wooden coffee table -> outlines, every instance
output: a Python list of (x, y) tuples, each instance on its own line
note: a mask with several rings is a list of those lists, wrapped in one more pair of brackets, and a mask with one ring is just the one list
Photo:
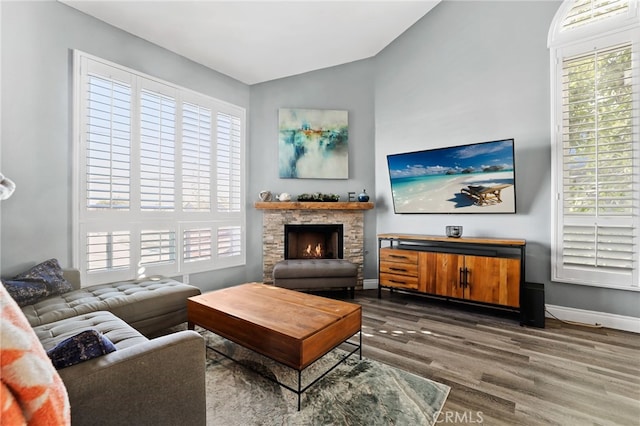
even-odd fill
[[(361, 333), (361, 306), (356, 304), (303, 293), (260, 283), (249, 283), (223, 289), (192, 297), (187, 300), (188, 327), (192, 329), (197, 325), (296, 370), (298, 374), (298, 382), (297, 389), (276, 381), (280, 385), (298, 394), (298, 409), (299, 411), (301, 394), (354, 353), (358, 351), (361, 359), (362, 338)], [(302, 371), (330, 351), (343, 343), (351, 345), (355, 348), (346, 354), (342, 359), (322, 375), (305, 387), (301, 387)], [(359, 332), (359, 340), (357, 344), (347, 341)], [(212, 348), (217, 352), (229, 358), (226, 354)]]

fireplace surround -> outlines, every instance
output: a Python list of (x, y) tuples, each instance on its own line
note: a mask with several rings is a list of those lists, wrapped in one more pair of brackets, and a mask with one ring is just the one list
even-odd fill
[(276, 263), (285, 259), (285, 246), (284, 229), (285, 225), (343, 224), (343, 258), (357, 265), (358, 269), (357, 288), (362, 288), (363, 278), (364, 246), (364, 211), (373, 208), (373, 203), (369, 202), (256, 202), (255, 208), (263, 211), (263, 282), (273, 284), (273, 269)]

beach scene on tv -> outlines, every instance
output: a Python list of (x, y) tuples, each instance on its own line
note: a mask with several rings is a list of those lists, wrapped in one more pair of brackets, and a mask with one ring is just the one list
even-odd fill
[(395, 213), (515, 213), (515, 184), (513, 139), (397, 154), (387, 156)]

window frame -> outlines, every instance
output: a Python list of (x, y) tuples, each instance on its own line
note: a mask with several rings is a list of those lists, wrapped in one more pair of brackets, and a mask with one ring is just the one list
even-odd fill
[[(87, 285), (141, 278), (155, 275), (176, 276), (246, 265), (246, 207), (244, 202), (246, 191), (246, 112), (244, 108), (183, 87), (78, 50), (73, 51), (73, 136), (72, 153), (73, 157), (72, 190), (72, 260), (74, 267), (80, 270), (82, 285)], [(129, 191), (130, 205), (128, 210), (118, 211), (111, 209), (92, 211), (87, 208), (87, 136), (87, 85), (89, 72), (123, 81), (131, 85), (130, 138), (130, 177)], [(143, 209), (140, 202), (141, 94), (143, 89), (173, 95), (175, 103), (174, 171), (175, 175), (173, 209), (169, 211), (151, 211)], [(206, 108), (210, 111), (209, 184), (209, 211), (190, 211), (184, 208), (182, 197), (183, 190), (182, 111), (184, 103)], [(129, 265), (126, 269), (87, 273), (87, 233), (94, 231), (112, 232), (117, 230), (130, 231)], [(240, 201), (230, 210), (220, 210), (217, 196), (218, 160), (216, 148), (219, 143), (218, 127), (221, 114), (237, 118), (238, 133), (234, 134), (231, 144), (237, 148), (232, 169), (236, 178), (234, 189)], [(167, 230), (174, 232), (175, 263), (144, 264), (144, 271), (140, 268), (142, 231)], [(211, 258), (188, 262), (184, 256), (184, 232), (190, 229), (207, 229), (211, 235)], [(231, 256), (218, 255), (218, 230), (229, 226), (236, 228), (233, 234), (235, 246)]]
[[(640, 130), (640, 114), (635, 114), (632, 125), (634, 149), (633, 158), (633, 169), (635, 177), (633, 181), (634, 213), (627, 222), (631, 221), (633, 229), (633, 265), (630, 275), (608, 270), (597, 270), (597, 268), (565, 267), (563, 260), (563, 227), (568, 216), (563, 213), (563, 126), (563, 105), (562, 101), (563, 87), (563, 61), (583, 54), (587, 54), (624, 44), (632, 44), (632, 74), (634, 85), (632, 106), (635, 111), (640, 110), (640, 22), (638, 18), (638, 0), (630, 0), (628, 12), (564, 31), (559, 30), (566, 14), (574, 4), (574, 1), (565, 1), (560, 7), (550, 28), (548, 40), (550, 51), (551, 93), (551, 154), (552, 159), (551, 176), (551, 225), (551, 281), (635, 291), (640, 291), (640, 284), (638, 234), (640, 227), (640, 183), (638, 178), (640, 174), (640, 148), (637, 143)], [(616, 226), (620, 221), (611, 216), (596, 216), (585, 217), (584, 223), (603, 226), (609, 224)], [(568, 220), (570, 225), (581, 220)], [(623, 277), (626, 282), (621, 284)]]

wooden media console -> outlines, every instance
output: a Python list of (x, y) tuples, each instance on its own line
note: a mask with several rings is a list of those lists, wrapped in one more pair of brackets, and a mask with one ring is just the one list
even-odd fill
[(525, 280), (525, 257), (526, 241), (517, 239), (457, 238), (411, 234), (379, 234), (378, 238), (379, 252), (379, 282), (378, 297), (381, 297), (382, 288), (410, 292), (442, 298), (454, 301), (486, 305), (521, 313), (521, 324), (525, 324), (522, 314)]

